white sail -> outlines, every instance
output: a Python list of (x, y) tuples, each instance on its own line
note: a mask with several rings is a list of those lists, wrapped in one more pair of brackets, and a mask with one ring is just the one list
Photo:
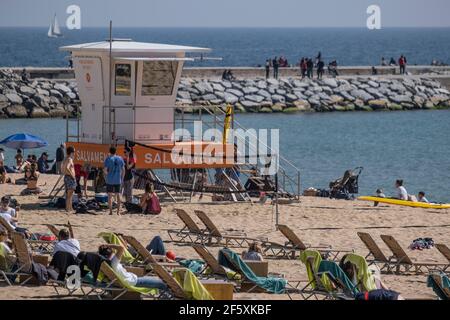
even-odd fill
[(58, 36), (62, 35), (59, 27), (58, 21), (56, 16), (55, 14), (53, 25), (53, 34)]
[(53, 38), (57, 37), (62, 36), (57, 19), (56, 15), (55, 13), (54, 18), (49, 28), (48, 33), (48, 37), (52, 37)]

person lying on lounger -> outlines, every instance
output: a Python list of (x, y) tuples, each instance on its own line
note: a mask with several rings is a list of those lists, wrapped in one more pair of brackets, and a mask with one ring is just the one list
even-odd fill
[(77, 257), (81, 250), (80, 249), (80, 245), (79, 241), (70, 237), (70, 233), (69, 230), (64, 228), (59, 231), (58, 236), (58, 242), (54, 245), (53, 255), (58, 252), (66, 252), (71, 254), (75, 257)]
[(135, 274), (127, 271), (122, 265), (120, 261), (124, 253), (124, 248), (120, 245), (106, 244), (100, 246), (98, 250), (99, 255), (105, 257), (110, 263), (113, 270), (125, 281), (132, 286), (138, 287), (160, 289), (165, 290), (167, 287), (165, 283), (157, 277), (153, 277), (149, 276), (139, 277)]
[(10, 198), (7, 196), (5, 196), (1, 198), (0, 211), (0, 217), (2, 217), (6, 222), (9, 226), (17, 232), (22, 233), (28, 238), (29, 238), (30, 234), (29, 234), (27, 229), (23, 228), (17, 226), (18, 222), (18, 218), (17, 215), (16, 210), (10, 207)]

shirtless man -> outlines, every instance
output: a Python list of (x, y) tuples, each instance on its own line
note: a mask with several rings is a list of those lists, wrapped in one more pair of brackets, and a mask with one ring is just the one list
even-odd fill
[(66, 191), (66, 209), (67, 213), (72, 213), (73, 211), (72, 203), (73, 195), (77, 185), (75, 175), (75, 169), (73, 160), (75, 151), (73, 147), (69, 146), (66, 150), (66, 157), (63, 161), (61, 166), (62, 172), (64, 176), (64, 183)]

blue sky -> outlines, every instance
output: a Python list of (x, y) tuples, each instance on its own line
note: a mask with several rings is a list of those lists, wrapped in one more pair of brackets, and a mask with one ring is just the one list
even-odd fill
[(111, 18), (117, 27), (365, 27), (367, 17), (366, 10), (369, 5), (376, 4), (381, 7), (383, 27), (417, 27), (450, 26), (450, 0), (282, 0), (124, 0), (0, 0), (0, 26), (48, 26), (52, 17), (55, 12), (63, 26), (68, 16), (65, 11), (68, 5), (75, 4), (81, 6), (82, 20), (82, 27), (106, 26)]

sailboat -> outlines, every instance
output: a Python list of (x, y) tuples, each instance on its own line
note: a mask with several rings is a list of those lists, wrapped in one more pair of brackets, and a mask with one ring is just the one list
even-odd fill
[(48, 37), (53, 38), (61, 37), (62, 36), (57, 19), (56, 14), (55, 14), (52, 22), (49, 28), (48, 33)]

